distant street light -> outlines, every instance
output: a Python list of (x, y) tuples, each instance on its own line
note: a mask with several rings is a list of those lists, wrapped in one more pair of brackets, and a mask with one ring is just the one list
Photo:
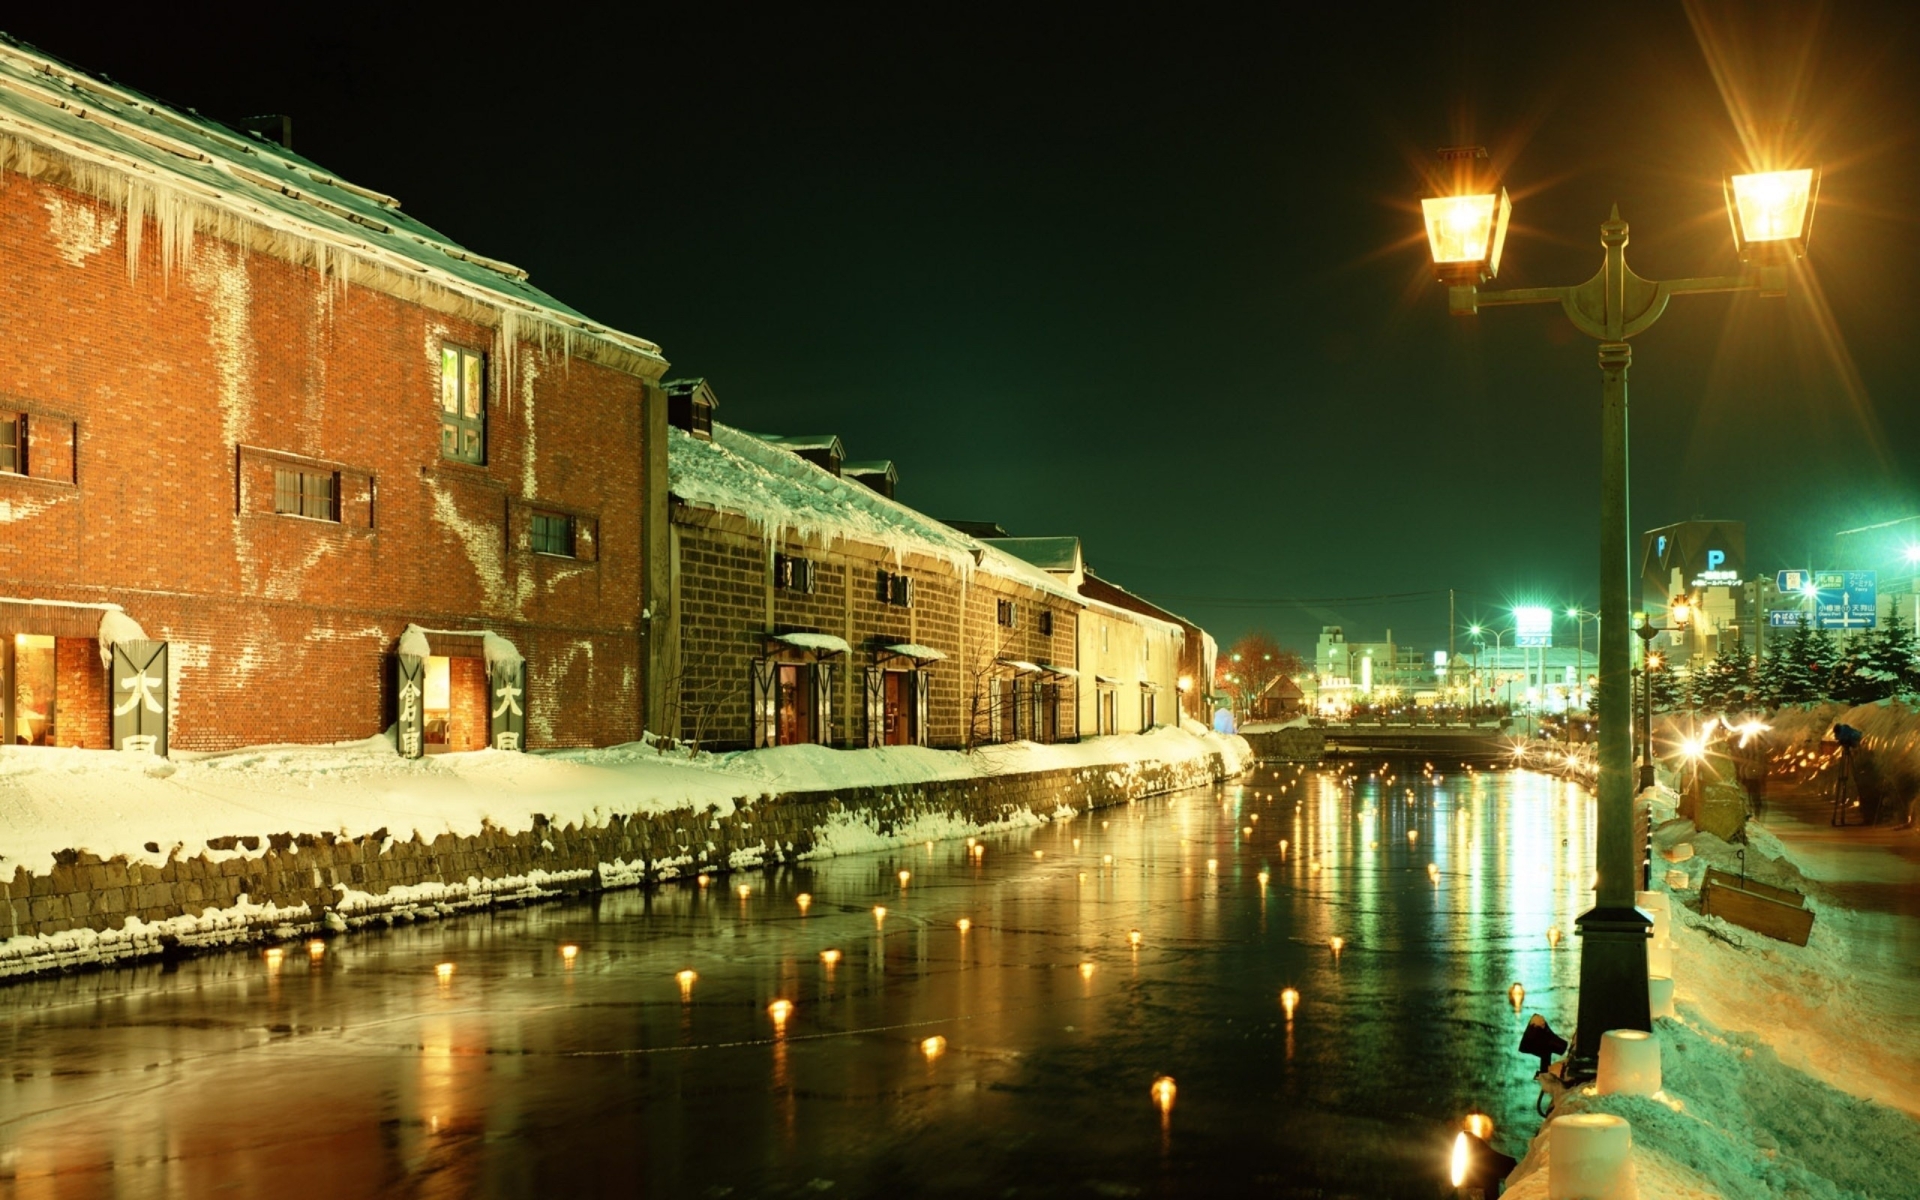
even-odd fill
[(1571, 1077), (1586, 1078), (1596, 1069), (1601, 1035), (1615, 1029), (1650, 1030), (1646, 948), (1651, 924), (1635, 907), (1629, 630), (1626, 615), (1631, 604), (1628, 495), (1627, 380), (1631, 359), (1629, 339), (1653, 325), (1676, 294), (1730, 292), (1783, 296), (1787, 289), (1787, 264), (1806, 252), (1820, 175), (1813, 169), (1735, 175), (1724, 181), (1736, 252), (1754, 268), (1746, 274), (1670, 281), (1648, 281), (1629, 270), (1623, 256), (1629, 232), (1616, 207), (1600, 228), (1604, 262), (1591, 280), (1571, 286), (1481, 291), (1479, 285), (1497, 275), (1510, 208), (1504, 189), (1471, 178), (1484, 150), (1443, 151), (1457, 169), (1455, 195), (1422, 201), (1436, 275), (1447, 287), (1450, 312), (1473, 316), (1483, 306), (1557, 303), (1577, 329), (1599, 340), (1602, 395), (1600, 584), (1597, 881), (1595, 906), (1576, 921), (1583, 938), (1576, 1044), (1570, 1056)]

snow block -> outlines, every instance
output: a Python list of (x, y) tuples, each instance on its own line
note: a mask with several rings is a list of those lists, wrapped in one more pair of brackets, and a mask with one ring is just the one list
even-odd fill
[(1599, 1057), (1596, 1085), (1600, 1093), (1650, 1096), (1659, 1091), (1662, 1083), (1659, 1043), (1651, 1033), (1637, 1030), (1610, 1030), (1603, 1034)]
[(1610, 1114), (1585, 1113), (1555, 1118), (1549, 1125), (1550, 1146), (1548, 1200), (1627, 1200), (1633, 1195), (1629, 1159), (1632, 1143), (1630, 1126), (1625, 1119)]

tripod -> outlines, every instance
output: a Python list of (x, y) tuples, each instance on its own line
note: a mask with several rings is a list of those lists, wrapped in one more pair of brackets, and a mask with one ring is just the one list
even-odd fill
[(1835, 777), (1830, 792), (1832, 807), (1831, 826), (1846, 826), (1849, 811), (1861, 808), (1862, 801), (1854, 766), (1854, 745), (1842, 744)]

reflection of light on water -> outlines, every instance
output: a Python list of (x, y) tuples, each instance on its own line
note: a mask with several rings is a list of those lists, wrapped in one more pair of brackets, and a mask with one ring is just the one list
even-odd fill
[(925, 1039), (921, 1042), (921, 1050), (924, 1056), (930, 1060), (938, 1057), (945, 1052), (947, 1045), (947, 1039), (939, 1034)]
[(570, 969), (574, 966), (579, 952), (579, 946), (571, 944), (567, 944), (560, 947), (560, 953), (566, 967)]
[(1525, 994), (1525, 989), (1522, 983), (1516, 981), (1510, 986), (1508, 994), (1510, 1002), (1515, 1012), (1519, 1012), (1524, 1002)]
[(1295, 988), (1287, 987), (1280, 994), (1280, 999), (1286, 1021), (1291, 1022), (1294, 1016), (1300, 997), (1299, 993)]
[(683, 1000), (689, 1000), (692, 987), (697, 977), (696, 973), (690, 969), (682, 969), (675, 977), (679, 985)]
[(839, 962), (842, 956), (840, 950), (831, 948), (820, 951), (820, 959), (826, 966), (830, 968)]
[(807, 911), (811, 904), (812, 898), (810, 894), (802, 892), (795, 897), (796, 903), (803, 914)]
[(1163, 1115), (1169, 1113), (1174, 1105), (1177, 1089), (1174, 1079), (1170, 1076), (1160, 1075), (1154, 1080), (1151, 1090), (1153, 1102)]
[(889, 910), (884, 906), (874, 906), (872, 912), (875, 920), (876, 926), (883, 924)]
[(971, 922), (969, 918), (963, 917), (957, 920), (957, 927), (960, 933), (965, 934), (971, 927)]

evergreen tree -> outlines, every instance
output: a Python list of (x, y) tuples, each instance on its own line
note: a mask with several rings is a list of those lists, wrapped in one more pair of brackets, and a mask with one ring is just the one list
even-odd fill
[(1920, 665), (1916, 665), (1914, 632), (1894, 612), (1884, 626), (1855, 639), (1837, 676), (1833, 692), (1835, 698), (1854, 704), (1865, 704), (1913, 691), (1920, 675)]
[(1755, 701), (1769, 709), (1776, 708), (1785, 701), (1792, 659), (1787, 652), (1788, 638), (1776, 635), (1757, 666), (1755, 684)]
[(1794, 627), (1783, 644), (1776, 642), (1769, 664), (1772, 669), (1769, 690), (1776, 704), (1802, 704), (1821, 698), (1824, 680), (1816, 678), (1813, 668), (1815, 632), (1809, 625), (1803, 624)]
[(1811, 632), (1806, 662), (1809, 678), (1814, 691), (1813, 700), (1834, 699), (1834, 689), (1840, 678), (1843, 652), (1829, 631), (1817, 628)]
[(1711, 661), (1703, 664), (1692, 672), (1693, 699), (1696, 706), (1710, 712), (1723, 713), (1745, 709), (1752, 703), (1753, 681), (1753, 660), (1744, 645), (1724, 640), (1721, 649)]

